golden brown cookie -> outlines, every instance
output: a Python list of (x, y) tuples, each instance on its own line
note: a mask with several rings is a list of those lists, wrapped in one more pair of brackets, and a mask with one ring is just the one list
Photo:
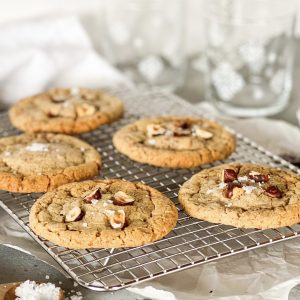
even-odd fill
[(113, 137), (113, 142), (118, 151), (126, 155), (131, 159), (143, 163), (147, 163), (155, 166), (175, 168), (191, 168), (228, 157), (235, 150), (235, 140), (234, 136), (217, 123), (203, 118), (193, 117), (185, 117), (166, 116), (160, 117), (142, 119), (126, 126), (120, 129)]
[(38, 134), (24, 134), (16, 136), (5, 137), (0, 139), (0, 189), (15, 192), (43, 192), (51, 190), (63, 184), (93, 177), (99, 173), (101, 162), (101, 158), (98, 152), (90, 145), (76, 138), (60, 134), (42, 133)]
[(219, 223), (244, 228), (275, 228), (292, 225), (296, 223), (300, 222), (300, 176), (288, 171), (282, 170), (268, 166), (244, 163), (231, 163), (204, 170), (191, 177), (188, 181), (184, 183), (179, 192), (179, 200), (187, 213), (193, 217), (215, 223)]
[(27, 132), (50, 132), (71, 134), (91, 131), (104, 124), (110, 123), (121, 118), (123, 114), (123, 105), (121, 101), (115, 97), (103, 91), (81, 88), (74, 88), (70, 89), (56, 88), (40, 94), (20, 100), (10, 110), (9, 114), (11, 122), (15, 127)]
[(31, 229), (38, 235), (58, 245), (74, 249), (89, 248), (107, 248), (130, 247), (144, 245), (160, 239), (170, 232), (176, 224), (178, 217), (177, 209), (171, 200), (158, 191), (146, 185), (139, 183), (133, 183), (116, 179), (109, 180), (92, 180), (64, 185), (53, 191), (47, 193), (37, 200), (31, 209), (29, 219)]

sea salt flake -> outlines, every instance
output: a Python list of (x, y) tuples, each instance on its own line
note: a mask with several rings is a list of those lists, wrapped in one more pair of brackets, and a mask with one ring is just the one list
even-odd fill
[(83, 223), (82, 226), (84, 227), (88, 227), (88, 224), (87, 223)]
[(18, 300), (34, 299), (35, 300), (59, 300), (61, 290), (53, 284), (51, 283), (46, 283), (38, 284), (34, 281), (31, 281), (27, 280), (17, 287), (15, 292), (16, 298)]
[(45, 279), (49, 280), (47, 279), (50, 279), (49, 275), (47, 275), (46, 274)]
[(257, 188), (253, 186), (244, 186), (242, 187), (243, 189), (246, 193), (247, 194), (253, 193), (251, 192)]
[(152, 145), (152, 146), (156, 144), (156, 141), (153, 139), (148, 139), (147, 143), (148, 141), (148, 145)]
[(80, 151), (83, 152), (85, 152), (86, 149), (84, 147), (80, 147)]
[(28, 151), (34, 152), (45, 151), (49, 151), (48, 149), (48, 145), (43, 143), (32, 143), (28, 145), (27, 145), (25, 149)]
[(92, 199), (91, 201), (92, 205), (96, 205), (98, 202), (98, 200), (96, 199)]
[(103, 205), (103, 207), (107, 207), (108, 205), (108, 203), (104, 202)]
[(240, 182), (244, 182), (249, 180), (248, 176), (241, 176), (239, 177), (238, 178), (239, 183)]
[(72, 296), (70, 296), (70, 300), (82, 300), (83, 299), (82, 296), (74, 295)]
[(228, 185), (226, 183), (222, 182), (218, 185), (218, 189), (222, 189), (226, 187)]
[(79, 283), (75, 282), (73, 283), (74, 287), (77, 287), (79, 285), (77, 284)]
[(108, 204), (112, 204), (114, 202), (111, 200), (107, 200), (107, 202)]
[(206, 194), (210, 194), (216, 191), (215, 190), (213, 187), (212, 189), (208, 189), (206, 193)]
[(230, 201), (229, 203), (225, 204), (225, 207), (231, 207), (233, 205)]
[(8, 151), (6, 151), (4, 152), (4, 156), (8, 157), (6, 156), (11, 156), (12, 153)]

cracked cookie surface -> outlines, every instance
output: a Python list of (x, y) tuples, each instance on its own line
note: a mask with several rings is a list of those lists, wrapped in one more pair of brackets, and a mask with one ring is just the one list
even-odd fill
[(121, 118), (124, 110), (122, 102), (115, 97), (103, 91), (83, 88), (74, 88), (70, 89), (56, 88), (43, 93), (20, 100), (10, 109), (9, 114), (11, 122), (15, 127), (27, 132), (46, 132), (65, 133), (70, 134), (91, 131), (104, 124), (108, 124)]
[(98, 152), (90, 145), (76, 138), (60, 134), (41, 133), (39, 134), (24, 134), (16, 136), (5, 137), (0, 139), (0, 189), (15, 192), (44, 192), (66, 183), (89, 178), (98, 174), (101, 163), (101, 158)]
[(193, 117), (166, 116), (162, 117), (147, 118), (139, 120), (120, 129), (113, 137), (114, 146), (121, 152), (133, 160), (143, 163), (147, 163), (155, 166), (175, 168), (191, 168), (217, 160), (223, 159), (229, 156), (235, 150), (235, 140), (234, 136), (217, 123), (203, 118)]
[[(31, 209), (29, 219), (31, 229), (38, 235), (58, 245), (74, 249), (91, 248), (105, 248), (132, 247), (147, 244), (164, 237), (175, 227), (178, 217), (177, 209), (171, 200), (158, 191), (146, 185), (115, 179), (109, 180), (91, 180), (63, 185), (53, 191), (47, 193), (37, 200)], [(110, 217), (115, 213), (121, 213), (125, 216), (122, 226), (113, 226)], [(133, 200), (125, 205), (114, 201), (116, 196), (125, 194)], [(96, 190), (100, 190), (97, 196), (92, 192)], [(86, 195), (94, 195), (95, 198), (91, 197)]]
[(215, 223), (219, 223), (244, 228), (258, 228), (262, 229), (271, 228), (275, 228), (292, 225), (300, 222), (300, 176), (288, 171), (263, 165), (244, 163), (232, 163), (204, 170), (196, 174), (183, 184), (179, 192), (179, 201), (187, 213), (193, 217)]

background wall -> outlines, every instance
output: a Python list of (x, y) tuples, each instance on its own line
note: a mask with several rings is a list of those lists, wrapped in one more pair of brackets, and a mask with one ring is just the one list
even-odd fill
[[(41, 17), (53, 14), (76, 14), (80, 16), (83, 24), (90, 34), (94, 43), (96, 48), (100, 49), (101, 33), (101, 25), (98, 23), (101, 17), (101, 13), (104, 0), (7, 0), (0, 0), (0, 23), (7, 22), (35, 17)], [(185, 0), (187, 4), (186, 21), (186, 41), (188, 52), (189, 54), (198, 52), (201, 46), (202, 26), (201, 17), (204, 0)], [(296, 0), (298, 15), (300, 15), (300, 1)], [(297, 26), (297, 35), (300, 35), (300, 20)]]

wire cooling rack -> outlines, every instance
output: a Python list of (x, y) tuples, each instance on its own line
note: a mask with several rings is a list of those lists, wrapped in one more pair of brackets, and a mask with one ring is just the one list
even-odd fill
[[(79, 284), (91, 289), (100, 291), (117, 290), (144, 281), (225, 257), (296, 237), (300, 232), (300, 225), (266, 230), (240, 229), (230, 226), (210, 223), (192, 218), (185, 214), (178, 203), (177, 195), (180, 185), (201, 169), (210, 167), (223, 163), (236, 161), (265, 163), (274, 166), (289, 169), (299, 173), (298, 169), (282, 159), (273, 155), (249, 140), (237, 134), (237, 148), (234, 154), (228, 159), (191, 170), (184, 169), (178, 170), (156, 168), (151, 166), (134, 162), (117, 152), (111, 142), (112, 135), (118, 128), (136, 119), (138, 117), (128, 114), (121, 121), (109, 126), (104, 126), (92, 132), (80, 135), (81, 138), (96, 147), (102, 153), (103, 163), (101, 176), (111, 178), (121, 178), (132, 181), (140, 181), (161, 191), (174, 201), (179, 212), (179, 218), (176, 228), (163, 239), (146, 246), (132, 248), (112, 249), (72, 250), (58, 246), (35, 235), (28, 226), (28, 218), (30, 207), (41, 194), (22, 194), (0, 191), (0, 206), (10, 214)], [(147, 92), (115, 91), (124, 100), (129, 112), (146, 115), (146, 107), (151, 106), (153, 114), (165, 111), (177, 114), (190, 114), (194, 110), (191, 106), (175, 96), (155, 91)], [(5, 137), (19, 132), (12, 128), (8, 120), (7, 114), (0, 114), (0, 135)]]

